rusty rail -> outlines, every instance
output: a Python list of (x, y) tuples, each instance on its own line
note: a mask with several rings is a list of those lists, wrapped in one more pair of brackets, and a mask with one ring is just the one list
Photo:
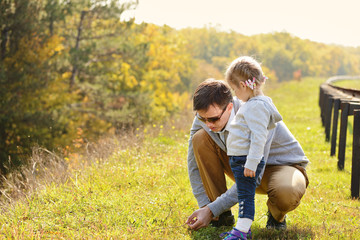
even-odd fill
[(330, 132), (331, 134), (331, 148), (330, 155), (334, 156), (336, 152), (337, 132), (339, 114), (339, 110), (341, 110), (340, 119), (340, 131), (338, 145), (338, 169), (343, 171), (345, 163), (345, 153), (347, 133), (348, 116), (354, 115), (353, 136), (351, 182), (351, 196), (354, 198), (359, 198), (360, 186), (360, 90), (356, 89), (342, 88), (333, 84), (334, 82), (344, 80), (359, 80), (360, 76), (337, 76), (328, 79), (327, 81), (320, 86), (319, 107), (320, 105), (322, 123), (325, 128), (325, 140), (330, 142)]

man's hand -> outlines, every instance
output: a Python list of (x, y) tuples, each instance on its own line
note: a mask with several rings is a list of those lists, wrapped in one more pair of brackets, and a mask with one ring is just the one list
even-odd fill
[(213, 214), (208, 206), (206, 206), (197, 210), (187, 219), (186, 224), (188, 224), (189, 227), (194, 230), (198, 230), (201, 228), (208, 226), (211, 221), (213, 218)]
[(247, 168), (245, 168), (244, 171), (244, 176), (247, 177), (255, 177), (255, 172)]

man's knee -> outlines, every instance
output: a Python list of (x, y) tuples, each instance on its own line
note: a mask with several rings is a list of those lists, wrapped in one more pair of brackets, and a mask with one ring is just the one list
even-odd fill
[(291, 184), (284, 183), (277, 186), (270, 192), (268, 193), (270, 202), (275, 205), (276, 205), (279, 210), (285, 212), (293, 210), (300, 204), (301, 199), (305, 193), (306, 189), (306, 187), (305, 178), (303, 182), (301, 182), (301, 181), (294, 185), (290, 183)]
[(294, 188), (289, 187), (279, 188), (278, 191), (273, 196), (269, 197), (270, 201), (274, 203), (280, 211), (286, 211), (284, 212), (290, 211), (296, 208), (300, 203), (300, 201), (304, 193), (300, 191), (294, 190)]

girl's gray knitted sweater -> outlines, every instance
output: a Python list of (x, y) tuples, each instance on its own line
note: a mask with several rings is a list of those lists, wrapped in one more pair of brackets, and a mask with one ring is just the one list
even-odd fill
[(277, 122), (281, 121), (282, 117), (272, 102), (271, 98), (266, 96), (257, 96), (250, 99), (238, 110), (234, 119), (230, 122), (228, 130), (229, 132), (226, 142), (227, 148), (227, 156), (247, 156), (245, 167), (255, 172), (257, 167), (263, 156), (264, 151), (264, 147), (266, 143), (269, 130), (274, 128)]

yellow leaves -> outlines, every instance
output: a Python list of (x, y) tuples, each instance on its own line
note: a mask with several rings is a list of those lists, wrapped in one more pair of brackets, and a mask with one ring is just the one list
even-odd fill
[(189, 92), (185, 92), (181, 94), (179, 93), (175, 93), (174, 96), (174, 100), (177, 104), (177, 107), (180, 109), (187, 109), (190, 113), (192, 110), (192, 105), (191, 96)]
[(113, 72), (108, 73), (108, 77), (111, 84), (112, 89), (119, 91), (130, 90), (134, 88), (138, 85), (138, 82), (136, 78), (133, 74), (133, 70), (131, 69), (131, 65), (125, 62), (121, 62), (121, 60), (118, 61), (120, 62), (115, 62), (112, 64), (112, 68), (116, 70)]
[(130, 73), (131, 67), (130, 65), (126, 63), (122, 63), (121, 66), (121, 70), (122, 80), (126, 86), (126, 87), (131, 89), (131, 88), (135, 87), (138, 83), (135, 77)]
[(86, 103), (90, 101), (89, 97), (88, 96), (84, 96), (84, 98), (82, 100), (83, 103)]
[(140, 81), (141, 91), (151, 95), (152, 100), (149, 104), (149, 109), (151, 109), (150, 115), (150, 120), (159, 120), (170, 115), (183, 107), (187, 107), (188, 100), (184, 101), (183, 100), (188, 97), (182, 94), (182, 93), (186, 88), (183, 80), (190, 76), (193, 68), (193, 63), (190, 55), (186, 47), (186, 42), (185, 38), (172, 29), (164, 27), (162, 28), (151, 24), (149, 24), (144, 28), (141, 40), (147, 41), (148, 50), (146, 54), (148, 60), (144, 69), (145, 71)]
[(168, 45), (167, 44), (166, 46), (164, 42), (157, 42), (151, 44), (147, 55), (149, 56), (151, 60), (148, 66), (149, 71), (150, 70), (160, 68), (171, 69), (171, 68), (176, 60), (176, 56), (175, 56), (177, 51), (176, 47)]
[(59, 53), (64, 50), (64, 46), (62, 44), (63, 38), (56, 35), (54, 35), (47, 40), (43, 46), (44, 47), (39, 48), (37, 55), (40, 59), (47, 59), (53, 56), (54, 54)]
[(64, 50), (64, 46), (62, 44), (63, 38), (55, 35), (51, 37), (45, 41), (40, 37), (33, 34), (32, 38), (25, 37), (20, 40), (19, 48), (15, 55), (10, 59), (6, 59), (5, 64), (14, 64), (17, 68), (21, 69), (24, 64), (32, 63), (31, 64), (39, 66), (56, 54), (60, 53)]
[(153, 24), (147, 24), (146, 28), (144, 29), (143, 36), (148, 36), (148, 40), (147, 38), (146, 41), (150, 41), (152, 39), (156, 36), (159, 36), (159, 27)]
[(58, 45), (54, 47), (54, 52), (62, 52), (60, 51), (64, 50), (64, 46), (61, 44)]

